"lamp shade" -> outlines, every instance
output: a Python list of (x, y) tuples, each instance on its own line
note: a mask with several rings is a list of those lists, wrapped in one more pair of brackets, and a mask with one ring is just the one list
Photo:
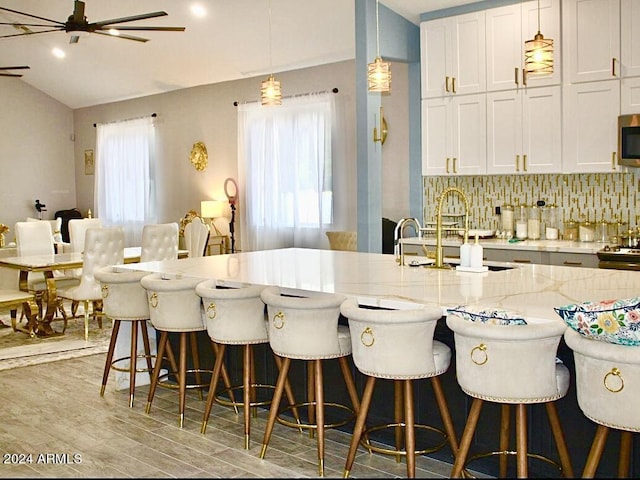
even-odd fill
[(201, 216), (204, 218), (218, 218), (223, 216), (223, 202), (214, 200), (207, 201), (201, 201)]

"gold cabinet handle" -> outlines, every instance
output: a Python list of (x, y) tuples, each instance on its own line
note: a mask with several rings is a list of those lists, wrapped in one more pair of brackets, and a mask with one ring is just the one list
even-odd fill
[(455, 93), (456, 93), (455, 81), (455, 77), (452, 77), (452, 92)]
[(515, 164), (516, 168), (516, 172), (517, 172), (521, 171), (519, 169), (519, 164), (520, 156), (518, 155), (516, 155), (516, 160)]
[(523, 171), (526, 172), (527, 172), (527, 156), (525, 153), (523, 156)]
[[(603, 381), (605, 388), (609, 391), (613, 393), (617, 393), (623, 390), (624, 386), (624, 380), (621, 371), (617, 368), (614, 367), (612, 370), (605, 375)], [(618, 386), (612, 388), (608, 383), (609, 377), (618, 378)]]
[(283, 312), (279, 312), (274, 315), (273, 320), (273, 324), (276, 329), (281, 329), (284, 327), (285, 321), (285, 316)]
[[(477, 365), (484, 365), (488, 360), (487, 346), (482, 343), (472, 349), (470, 355), (471, 361)], [(479, 358), (475, 358), (474, 353), (478, 353), (480, 356)]]
[(206, 311), (207, 317), (208, 318), (212, 320), (216, 318), (217, 313), (216, 306), (214, 302), (211, 302), (208, 306)]
[(449, 82), (450, 78), (451, 77), (447, 76), (445, 78), (445, 91), (448, 92), (450, 91), (449, 86)]
[(361, 334), (360, 339), (361, 339), (361, 343), (366, 347), (372, 347), (375, 342), (375, 340), (372, 329), (370, 327), (366, 327)]
[(615, 65), (617, 61), (616, 57), (612, 58), (612, 62), (611, 64), (612, 68), (611, 73), (613, 77), (617, 77), (616, 72)]
[(101, 294), (103, 299), (105, 299), (107, 298), (109, 294), (109, 290), (108, 285), (104, 284), (106, 285), (102, 285), (101, 290)]
[(582, 262), (574, 261), (564, 261), (563, 264), (569, 266), (582, 266)]
[(518, 77), (519, 69), (518, 67), (515, 67), (515, 74), (514, 76), (515, 80), (515, 84), (518, 88), (519, 84), (519, 80)]
[(449, 170), (449, 160), (450, 160), (448, 156), (446, 159), (446, 172), (447, 174), (450, 173)]
[(616, 170), (617, 166), (616, 165), (616, 151), (612, 152), (611, 163), (612, 161), (612, 170)]
[(522, 69), (522, 80), (523, 86), (527, 87), (527, 73), (526, 69)]
[(531, 263), (531, 260), (527, 259), (513, 259), (513, 262), (516, 263)]
[(457, 158), (455, 157), (453, 157), (453, 173), (457, 174)]

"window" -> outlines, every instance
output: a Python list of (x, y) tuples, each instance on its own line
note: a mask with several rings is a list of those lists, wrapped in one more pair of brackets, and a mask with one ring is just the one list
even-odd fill
[(293, 247), (321, 247), (324, 237), (324, 232), (332, 222), (333, 207), (332, 152), (332, 132), (334, 112), (333, 94), (312, 94), (283, 100), (282, 105), (277, 107), (264, 107), (257, 103), (241, 105), (238, 112), (238, 148), (240, 187), (244, 200), (241, 237), (242, 248), (246, 251)]
[(95, 171), (95, 194), (96, 202), (95, 215), (101, 219), (103, 226), (121, 226), (125, 230), (125, 246), (136, 246), (141, 244), (142, 229), (145, 223), (155, 223), (153, 180), (153, 157), (154, 135), (153, 119), (148, 117), (126, 121), (97, 125), (97, 133)]

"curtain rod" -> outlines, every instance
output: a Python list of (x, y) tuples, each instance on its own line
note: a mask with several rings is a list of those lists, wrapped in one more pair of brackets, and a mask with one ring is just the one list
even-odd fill
[[(113, 123), (117, 122), (126, 121), (143, 118), (145, 118), (145, 116), (141, 116), (139, 117), (135, 117), (122, 120), (115, 120), (111, 122), (106, 122), (109, 123)], [(157, 112), (156, 114), (155, 112), (150, 115), (152, 118), (156, 118), (157, 116)], [(93, 126), (94, 128), (98, 125), (95, 123), (93, 123)]]
[[(292, 95), (282, 97), (283, 99), (300, 97), (315, 94), (329, 93), (326, 90), (325, 91), (321, 91)], [(332, 93), (337, 94), (340, 90), (336, 87), (334, 87), (331, 91)], [(244, 102), (246, 104), (255, 103), (259, 101), (260, 100), (256, 100), (252, 101)], [(234, 100), (233, 105), (237, 107), (241, 102), (235, 101)]]

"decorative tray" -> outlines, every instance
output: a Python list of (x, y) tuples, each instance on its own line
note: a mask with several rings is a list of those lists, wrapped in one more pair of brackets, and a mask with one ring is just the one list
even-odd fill
[[(482, 229), (469, 229), (469, 239), (474, 239), (476, 235), (477, 234), (479, 238), (490, 238), (494, 236), (495, 232), (494, 230)], [(464, 236), (464, 230), (458, 230), (458, 235), (460, 236)]]

